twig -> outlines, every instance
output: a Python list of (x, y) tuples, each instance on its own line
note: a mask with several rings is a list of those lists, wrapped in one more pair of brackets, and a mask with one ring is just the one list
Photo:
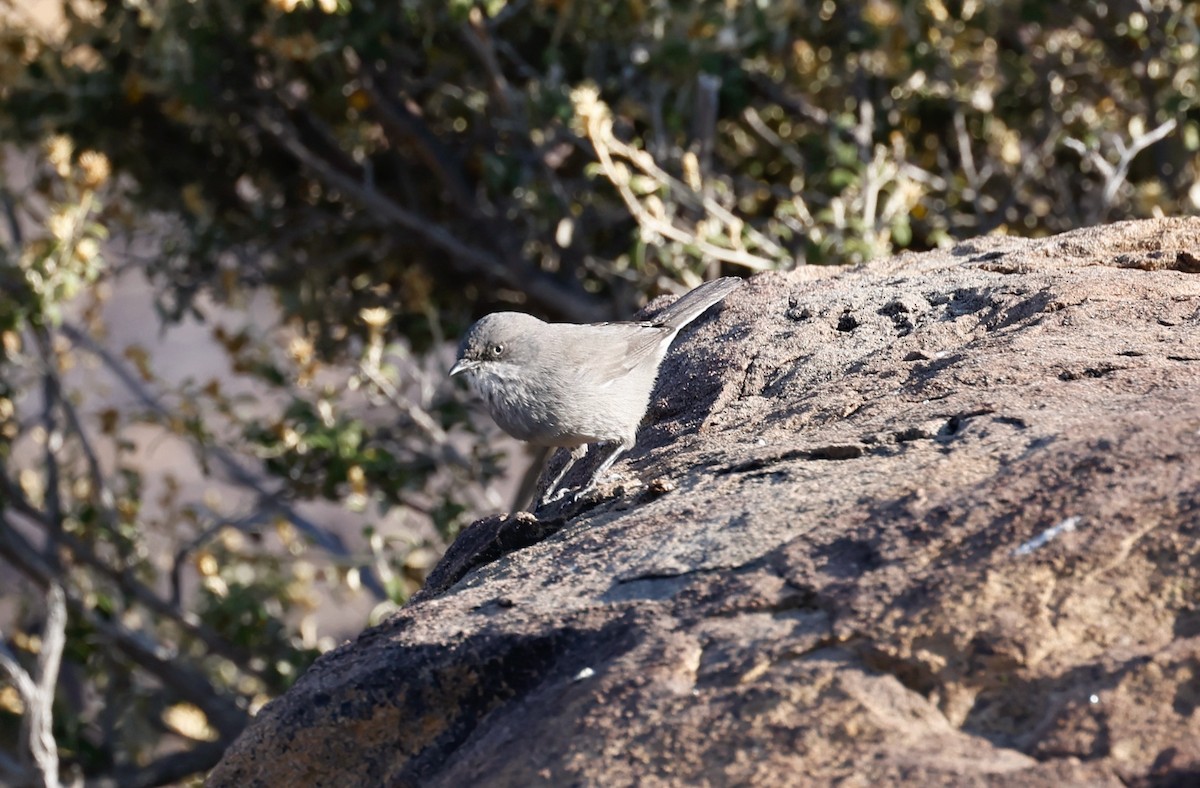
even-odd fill
[(841, 136), (846, 136), (846, 130), (839, 125), (831, 123), (829, 112), (812, 103), (806, 96), (800, 94), (790, 95), (784, 91), (776, 77), (757, 71), (750, 71), (748, 75), (751, 81), (767, 98), (770, 102), (780, 105), (792, 115), (803, 118), (824, 130), (834, 132)]
[(859, 119), (852, 130), (852, 136), (858, 146), (860, 159), (865, 164), (870, 164), (868, 157), (872, 155), (875, 121), (875, 109), (874, 105), (867, 96), (864, 71), (860, 69), (856, 73), (854, 84), (859, 113)]
[(60, 398), (60, 407), (72, 432), (78, 439), (87, 465), (89, 478), (93, 489), (98, 497), (99, 509), (108, 527), (113, 528), (116, 519), (113, 510), (115, 498), (104, 477), (98, 457), (75, 407), (68, 397)]
[(510, 86), (497, 60), (488, 27), (485, 23), (483, 13), (478, 6), (473, 6), (468, 13), (468, 20), (461, 30), (462, 38), (473, 51), (490, 78), (491, 92), (497, 100), (504, 114), (511, 117), (514, 113), (514, 106), (510, 96)]
[(53, 733), (53, 704), (66, 637), (67, 614), (63, 590), (58, 584), (51, 584), (46, 595), (47, 614), (43, 629), (41, 649), (38, 656), (36, 677), (39, 703), (27, 711), (30, 715), (30, 748), (35, 761), (45, 776), (45, 783), (48, 788), (58, 788), (58, 752)]
[[(991, 218), (976, 227), (980, 234), (986, 234), (1003, 223), (1006, 213), (1017, 201), (1020, 195), (1026, 192), (1021, 183), (1031, 178), (1043, 159), (1053, 148), (1058, 140), (1061, 123), (1056, 118), (1045, 131), (1041, 141), (1032, 146), (1028, 154), (1023, 151), (1020, 167), (1009, 188), (1003, 201), (992, 213)], [(1077, 214), (1076, 202), (1074, 199), (1060, 199), (1056, 204), (1065, 205), (1072, 214)], [(1077, 219), (1071, 224), (1080, 224)], [(1063, 194), (1069, 193), (1069, 188)]]
[(695, 208), (702, 209), (726, 225), (743, 225), (746, 235), (756, 246), (777, 257), (787, 257), (787, 252), (768, 237), (758, 231), (711, 198), (706, 198), (696, 192), (687, 185), (660, 168), (650, 153), (628, 146), (611, 135), (611, 120), (608, 126), (608, 135), (602, 147), (593, 140), (593, 146), (599, 155), (599, 148), (606, 146), (632, 163), (643, 173), (671, 190), (683, 203)]
[(1170, 118), (1151, 131), (1140, 134), (1127, 143), (1117, 135), (1108, 135), (1108, 140), (1117, 153), (1117, 164), (1110, 163), (1099, 150), (1099, 145), (1090, 147), (1080, 140), (1073, 138), (1065, 138), (1064, 144), (1092, 163), (1102, 175), (1105, 182), (1101, 197), (1101, 219), (1106, 216), (1115, 201), (1118, 190), (1124, 185), (1132, 162), (1141, 151), (1165, 138), (1177, 127), (1176, 118)]
[(886, 159), (883, 146), (877, 146), (872, 159), (867, 163), (864, 171), (862, 191), (863, 195), (862, 218), (865, 227), (869, 227), (872, 235), (877, 236), (882, 223), (878, 214), (878, 197), (883, 188), (894, 179), (896, 172), (895, 166)]
[[(715, 145), (716, 127), (719, 111), (719, 96), (722, 80), (720, 76), (701, 72), (697, 75), (696, 82), (697, 95), (695, 113), (693, 120), (693, 136), (698, 148), (697, 154), (702, 182), (706, 184), (711, 171), (712, 155)], [(702, 191), (706, 201), (710, 200), (707, 187)]]
[(5, 215), (9, 223), (10, 229), (11, 241), (14, 248), (19, 250), (23, 245), (23, 234), (16, 211), (16, 203), (12, 194), (7, 187), (0, 186), (0, 199), (3, 203)]
[[(596, 96), (584, 94), (577, 100), (577, 110), (584, 119), (588, 136), (591, 140), (607, 179), (614, 185), (626, 206), (644, 232), (657, 235), (695, 248), (700, 252), (723, 262), (739, 265), (754, 270), (768, 270), (776, 267), (773, 261), (742, 251), (717, 246), (701, 238), (696, 234), (676, 227), (671, 223), (653, 216), (638, 199), (630, 187), (628, 172), (617, 166), (609, 151), (617, 151), (644, 170), (651, 169), (661, 172), (644, 151), (635, 151), (616, 140), (612, 133), (612, 120), (608, 110)], [(712, 200), (701, 203), (707, 208), (713, 207), (726, 216), (735, 218)], [(681, 184), (681, 192), (692, 192)]]
[[(393, 385), (372, 364), (360, 364), (359, 368), (387, 399), (392, 405), (405, 414), (414, 425), (429, 439), (440, 446), (448, 442), (448, 435), (426, 411), (400, 395)], [(459, 454), (452, 458), (465, 467), (469, 466)]]
[(772, 129), (768, 126), (759, 113), (753, 106), (747, 106), (743, 111), (742, 116), (751, 130), (755, 132), (761, 139), (781, 153), (793, 166), (802, 171), (805, 167), (805, 162), (793, 145), (787, 143)]
[(973, 211), (978, 221), (982, 212), (981, 201), (981, 194), (982, 184), (979, 172), (976, 167), (963, 111), (960, 107), (956, 107), (953, 118), (954, 127), (961, 166), (971, 192)]

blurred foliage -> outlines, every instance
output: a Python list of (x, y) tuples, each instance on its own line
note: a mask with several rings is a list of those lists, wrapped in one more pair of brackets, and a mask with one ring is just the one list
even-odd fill
[[(38, 33), (19, 24), (21, 2), (0, 0), (0, 137), (6, 141), (0, 226), (0, 561), (14, 568), (15, 626), (0, 641), (15, 657), (0, 688), (0, 781), (21, 782), (48, 771), (48, 754), (19, 750), (40, 696), (53, 702), (53, 737), (67, 773), (129, 785), (175, 782), (209, 767), (258, 705), (284, 689), (332, 641), (317, 625), (320, 600), (370, 596), (379, 616), (408, 597), (459, 526), (489, 501), (482, 492), (502, 463), (488, 444), (460, 434), (468, 412), (443, 386), (436, 354), (477, 313), (510, 305), (578, 322), (627, 315), (650, 294), (691, 287), (708, 275), (860, 260), (991, 232), (1040, 235), (1119, 218), (1195, 212), (1200, 206), (1200, 4), (1173, 0), (1116, 0), (1090, 4), (1023, 0), (864, 0), (857, 2), (467, 0), (63, 0), (61, 28)], [(229, 361), (230, 379), (168, 381), (146, 348), (106, 345), (103, 311), (108, 292), (131, 270), (154, 281), (162, 319), (202, 323)], [(163, 439), (189, 446), (198, 474), (246, 493), (236, 501), (197, 500), (172, 470), (147, 463), (144, 445)], [(312, 501), (332, 503), (360, 518), (362, 539), (346, 541), (305, 514)], [(61, 679), (36, 687), (54, 634), (56, 587), (67, 610)], [(92, 405), (88, 369), (128, 391), (130, 406)], [(153, 237), (153, 254), (108, 254), (115, 238)], [(256, 324), (247, 305), (266, 293), (277, 322)], [(213, 320), (214, 305), (249, 315), (241, 328)], [(33, 175), (19, 193), (10, 174), (32, 159)]]
[[(816, 5), (748, 2), (376, 2), (265, 0), (75, 0), (64, 42), (21, 51), (25, 66), (5, 96), (5, 132), (32, 141), (51, 131), (108, 154), (117, 170), (132, 177), (137, 203), (186, 217), (186, 228), (148, 269), (161, 278), (166, 313), (182, 314), (200, 291), (228, 296), (243, 286), (272, 286), (324, 354), (356, 332), (344, 317), (373, 306), (391, 310), (394, 330), (427, 347), (429, 312), (524, 298), (534, 310), (574, 320), (605, 316), (669, 279), (688, 282), (721, 260), (731, 268), (848, 261), (984, 232), (1047, 233), (1118, 216), (1195, 210), (1187, 194), (1197, 179), (1197, 9), (1181, 0), (1125, 0), (1087, 5), (1010, 0), (822, 2)], [(1117, 164), (1122, 147), (1171, 118), (1184, 128), (1136, 162), (1123, 189), (1107, 197), (1101, 161)], [(597, 167), (611, 140), (587, 132), (580, 104), (591, 89), (611, 112), (614, 137), (651, 161), (653, 172), (634, 159)], [(1071, 138), (1100, 156), (1096, 159), (1065, 144)]]

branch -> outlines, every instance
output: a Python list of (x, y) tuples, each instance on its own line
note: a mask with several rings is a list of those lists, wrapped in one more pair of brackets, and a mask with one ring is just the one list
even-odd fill
[(478, 208), (467, 180), (462, 174), (460, 165), (429, 130), (426, 125), (400, 102), (393, 101), (381, 91), (370, 68), (362, 68), (356, 56), (352, 66), (371, 102), (371, 106), (379, 120), (390, 136), (413, 140), (418, 154), (423, 162), (435, 176), (457, 206), (463, 211), (474, 212)]
[(64, 397), (58, 402), (72, 431), (78, 438), (85, 459), (92, 488), (98, 496), (98, 508), (105, 520), (105, 525), (115, 531), (115, 518), (113, 510), (115, 503), (115, 497), (106, 482), (95, 450), (74, 405), (69, 398)]
[(42, 635), (41, 649), (38, 656), (36, 678), (39, 703), (25, 710), (29, 719), (29, 744), (34, 761), (44, 775), (46, 788), (58, 788), (58, 752), (53, 733), (53, 704), (66, 638), (67, 615), (64, 592), (58, 584), (51, 584), (46, 595), (47, 613)]
[(468, 22), (460, 29), (461, 37), (474, 53), (488, 75), (491, 86), (491, 92), (495, 97), (505, 115), (513, 116), (513, 104), (509, 96), (510, 90), (509, 84), (498, 62), (488, 26), (484, 24), (483, 12), (477, 6), (473, 6), (468, 13)]
[(253, 116), (260, 128), (277, 142), (303, 165), (310, 169), (330, 187), (348, 195), (383, 224), (398, 227), (449, 254), (448, 262), (466, 275), (480, 275), (501, 282), (527, 295), (547, 308), (582, 322), (598, 321), (609, 317), (608, 310), (577, 289), (563, 284), (547, 273), (522, 261), (507, 264), (489, 252), (462, 242), (449, 230), (424, 216), (409, 212), (379, 192), (333, 166), (309, 148), (301, 139), (295, 127), (282, 118), (272, 116), (265, 110), (260, 110)]
[[(133, 599), (157, 615), (175, 623), (188, 635), (203, 643), (210, 652), (229, 658), (247, 673), (261, 677), (263, 672), (252, 669), (252, 655), (233, 645), (195, 616), (165, 601), (130, 572), (112, 566), (98, 555), (91, 545), (59, 527), (55, 509), (43, 513), (30, 502), (20, 489), (9, 484), (0, 476), (0, 486), (13, 509), (38, 524), (48, 534), (48, 544), (66, 546), (75, 559), (91, 567), (105, 576)], [(57, 403), (67, 418), (68, 423), (82, 445), (93, 489), (99, 492), (98, 510), (106, 526), (115, 532), (116, 518), (113, 509), (113, 495), (105, 482), (99, 461), (76, 410), (68, 398), (57, 395)], [(52, 389), (61, 393), (61, 381), (51, 364), (52, 359), (42, 358), (47, 367), (44, 374), (53, 381)]]
[[(1034, 171), (1055, 146), (1061, 129), (1061, 123), (1056, 117), (1044, 132), (1040, 141), (1028, 147), (1028, 154), (1022, 141), (1022, 159), (1018, 171), (1010, 180), (1010, 184), (1006, 189), (1006, 196), (999, 206), (994, 210), (987, 221), (977, 226), (978, 234), (987, 234), (1002, 224), (1007, 211), (1016, 204), (1020, 195), (1024, 193), (1023, 182), (1034, 176)], [(1076, 209), (1075, 199), (1061, 199), (1055, 204), (1067, 206), (1073, 214)]]
[[(610, 133), (605, 142), (614, 151), (626, 158), (643, 173), (671, 190), (672, 194), (678, 196), (681, 202), (690, 207), (702, 209), (728, 226), (744, 227), (747, 236), (756, 246), (777, 257), (785, 257), (789, 254), (771, 239), (758, 231), (711, 198), (699, 194), (684, 183), (660, 168), (649, 153), (626, 145), (611, 135), (611, 124), (609, 128)], [(593, 140), (593, 145), (599, 156), (599, 147)]]
[(831, 122), (829, 113), (809, 100), (805, 95), (797, 93), (793, 95), (786, 93), (776, 78), (760, 71), (751, 70), (747, 75), (754, 86), (759, 89), (769, 102), (779, 105), (788, 111), (790, 115), (800, 117), (812, 123), (824, 131), (831, 131), (841, 136), (848, 136), (846, 130), (839, 125)]
[(966, 125), (965, 116), (960, 106), (956, 107), (953, 118), (956, 139), (962, 171), (966, 176), (967, 184), (971, 191), (972, 206), (977, 223), (982, 212), (981, 199), (982, 180), (976, 166), (972, 150), (970, 137)]
[(748, 106), (743, 110), (742, 117), (750, 128), (765, 142), (774, 148), (787, 159), (790, 164), (802, 172), (806, 171), (806, 166), (803, 157), (799, 154), (794, 146), (786, 142), (772, 129), (768, 126), (759, 113), (753, 106)]
[(0, 200), (3, 204), (5, 216), (9, 224), (10, 230), (11, 240), (13, 247), (19, 250), (24, 244), (23, 234), (16, 211), (16, 203), (10, 190), (6, 187), (0, 185)]
[[(719, 115), (719, 94), (723, 81), (719, 76), (702, 72), (696, 77), (696, 103), (693, 120), (693, 137), (699, 149), (696, 153), (699, 163), (700, 175), (703, 182), (707, 182), (711, 171), (712, 156), (715, 145), (716, 128)], [(709, 199), (706, 189), (704, 193), (706, 203)]]
[[(29, 760), (45, 788), (59, 788), (59, 765), (57, 745), (53, 735), (53, 703), (65, 640), (66, 612), (63, 591), (58, 585), (50, 584), (47, 590), (46, 601), (47, 611), (37, 662), (36, 674), (32, 675), (23, 668), (0, 634), (0, 669), (7, 675), (20, 696), (24, 709), (20, 725), (20, 759)], [(20, 770), (24, 764), (16, 764)]]

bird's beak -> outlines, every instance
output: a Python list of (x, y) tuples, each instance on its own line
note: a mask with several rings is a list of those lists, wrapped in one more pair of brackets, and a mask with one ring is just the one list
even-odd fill
[(450, 369), (448, 374), (452, 377), (466, 371), (473, 369), (478, 366), (478, 362), (466, 359), (458, 359)]

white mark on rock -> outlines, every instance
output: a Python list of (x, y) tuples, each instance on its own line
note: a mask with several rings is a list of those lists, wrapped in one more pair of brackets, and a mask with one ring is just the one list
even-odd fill
[(595, 675), (595, 671), (590, 667), (585, 667), (578, 672), (574, 678), (575, 681), (581, 681), (592, 677)]
[(1072, 516), (1047, 529), (1037, 536), (1025, 542), (1013, 550), (1013, 556), (1022, 556), (1030, 554), (1064, 533), (1075, 531), (1081, 520), (1080, 516)]

